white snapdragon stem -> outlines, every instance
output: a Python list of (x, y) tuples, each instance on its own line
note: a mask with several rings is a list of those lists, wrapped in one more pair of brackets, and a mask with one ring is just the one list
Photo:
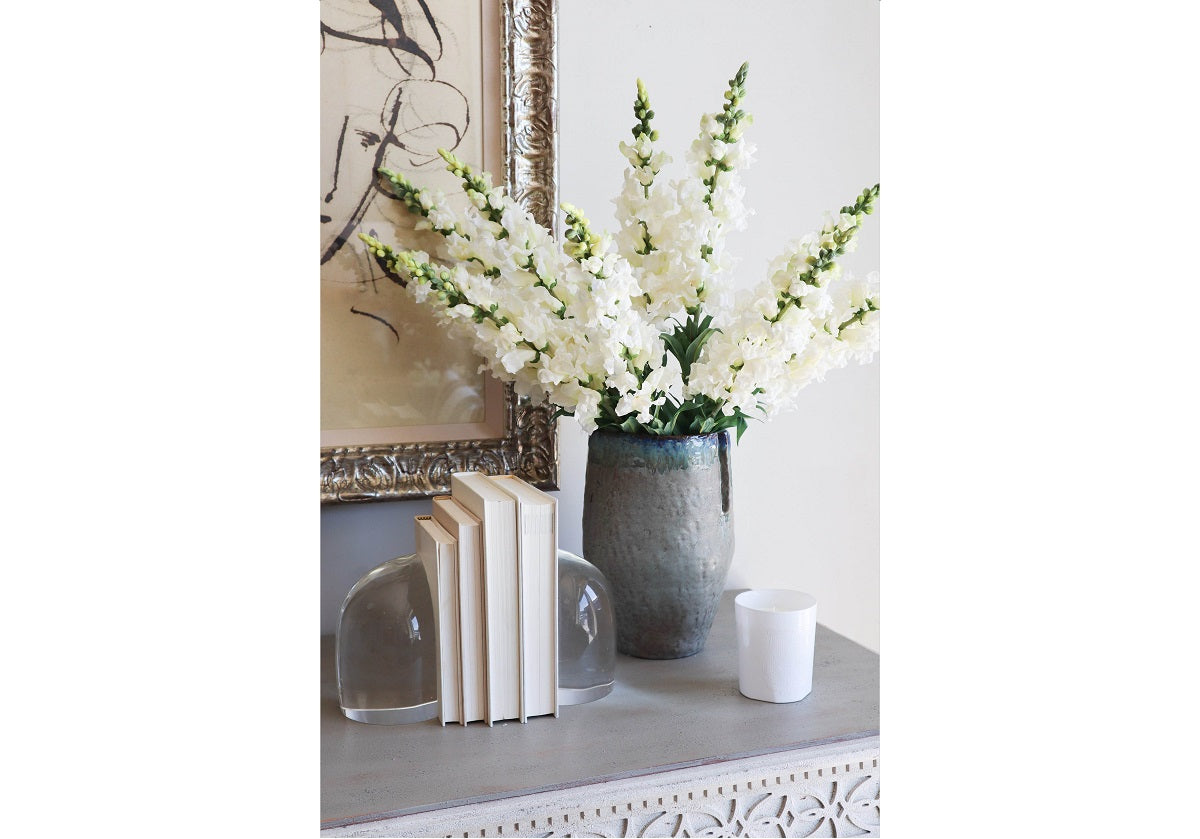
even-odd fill
[(548, 232), (532, 218), (530, 214), (508, 196), (502, 188), (493, 188), (488, 174), (478, 175), (466, 164), (450, 152), (443, 149), (438, 152), (447, 161), (449, 171), (461, 179), (463, 187), (478, 215), (475, 226), (492, 235), (485, 237), (492, 247), (493, 259), (503, 256), (506, 263), (521, 272), (526, 272), (532, 279), (534, 286), (544, 289), (556, 303), (555, 313), (558, 318), (565, 319), (570, 290), (558, 287), (562, 279), (558, 271), (557, 249)]
[(872, 212), (879, 185), (868, 189), (814, 234), (804, 237), (773, 262), (770, 278), (762, 285), (741, 297), (738, 317), (728, 329), (708, 343), (699, 362), (692, 367), (687, 394), (706, 396), (720, 403), (725, 413), (759, 411), (768, 416), (793, 402), (799, 390), (811, 381), (820, 379), (829, 368), (844, 366), (852, 357), (869, 358), (878, 342), (871, 332), (878, 320), (878, 293), (846, 281), (839, 287), (840, 270), (835, 259), (851, 249), (864, 216)]
[[(743, 64), (730, 82), (723, 111), (703, 116), (699, 136), (688, 151), (689, 177), (671, 182), (667, 200), (648, 202), (643, 212), (654, 241), (664, 245), (643, 257), (641, 282), (647, 296), (642, 307), (649, 319), (665, 327), (669, 320), (701, 312), (717, 275), (731, 267), (723, 248), (725, 232), (745, 228), (748, 213), (742, 201), (744, 190), (737, 172), (751, 164), (754, 148), (743, 137), (744, 127), (751, 119), (740, 107), (749, 65)], [(628, 182), (622, 197), (628, 203)]]
[(638, 277), (642, 295), (633, 301), (635, 311), (660, 329), (665, 328), (668, 320), (688, 304), (689, 285), (679, 279), (688, 275), (688, 266), (680, 264), (679, 229), (685, 218), (679, 214), (688, 204), (679, 201), (674, 182), (663, 187), (656, 178), (670, 158), (653, 146), (659, 135), (651, 127), (652, 111), (644, 83), (639, 78), (634, 110), (638, 122), (632, 129), (634, 143), (620, 143), (620, 150), (630, 163), (625, 171), (622, 189), (614, 201), (621, 226), (616, 238), (618, 249)]
[(488, 276), (495, 277), (501, 274), (499, 265), (504, 263), (489, 245), (492, 231), (482, 229), (480, 214), (469, 212), (468, 217), (459, 218), (448, 206), (442, 192), (418, 188), (402, 174), (380, 168), (378, 172), (386, 186), (384, 193), (400, 202), (413, 214), (421, 217), (415, 225), (416, 229), (427, 229), (439, 233), (444, 239), (440, 256), (460, 262), (474, 262)]
[[(549, 272), (545, 268), (558, 260), (552, 242), (541, 227), (525, 214), (514, 214), (509, 201), (496, 190), (490, 189), (487, 177), (477, 177), (458, 160), (449, 154), (450, 168), (469, 184), (468, 193), (473, 205), (462, 219), (447, 209), (443, 197), (418, 188), (403, 176), (381, 169), (380, 173), (388, 183), (389, 193), (415, 214), (422, 216), (426, 226), (441, 234), (445, 240), (444, 250), (447, 257), (484, 275), (475, 280), (478, 294), (499, 305), (509, 312), (521, 311), (528, 322), (539, 309), (550, 309), (559, 320), (565, 318), (565, 306), (552, 290), (549, 297), (537, 290), (549, 286), (542, 275)], [(491, 216), (505, 218), (509, 227), (500, 226), (505, 237), (497, 239)], [(545, 340), (548, 327), (540, 323), (530, 330), (541, 339)], [(501, 287), (482, 280), (494, 280), (505, 274), (509, 280)], [(540, 273), (536, 274), (525, 267), (533, 265), (540, 266)], [(481, 203), (488, 212), (487, 217), (477, 208)], [(512, 246), (519, 241), (525, 245), (519, 249)]]
[[(557, 277), (573, 273), (564, 269), (553, 243), (545, 231), (497, 190), (491, 189), (486, 176), (478, 177), (463, 163), (447, 153), (451, 171), (462, 178), (472, 203), (465, 218), (455, 218), (404, 178), (387, 173), (392, 192), (411, 210), (428, 218), (442, 215), (453, 222), (433, 227), (445, 237), (447, 256), (470, 269), (461, 282), (470, 285), (471, 294), (507, 323), (520, 323), (523, 344), (498, 350), (506, 373), (514, 375), (523, 395), (538, 395), (538, 389), (570, 391), (558, 397), (559, 406), (597, 402), (578, 388), (602, 389), (603, 374), (591, 373), (581, 379), (576, 371), (588, 368), (606, 371), (611, 362), (579, 356), (596, 356), (599, 349), (607, 347), (611, 359), (613, 342), (586, 340), (586, 323), (556, 323), (574, 321), (574, 315), (568, 316), (564, 290)], [(521, 370), (533, 349), (536, 372), (532, 380), (523, 385)], [(513, 337), (502, 332), (486, 334), (495, 343)], [(479, 327), (487, 333), (487, 319)]]
[(804, 238), (794, 246), (785, 270), (774, 274), (769, 281), (776, 292), (777, 312), (767, 319), (777, 323), (790, 305), (804, 305), (804, 297), (812, 288), (821, 286), (823, 277), (837, 268), (836, 259), (844, 253), (852, 251), (855, 245), (855, 238), (865, 216), (873, 213), (874, 201), (879, 193), (879, 184), (862, 191), (853, 204), (842, 208), (838, 217), (829, 220), (817, 233)]
[(401, 202), (412, 214), (422, 217), (416, 224), (416, 229), (428, 229), (447, 237), (454, 235), (463, 235), (462, 225), (451, 210), (446, 206), (445, 197), (440, 192), (418, 188), (402, 174), (381, 167), (377, 172), (387, 186), (383, 193)]
[(663, 355), (663, 345), (656, 329), (648, 328), (633, 310), (632, 301), (642, 298), (642, 292), (629, 263), (613, 250), (611, 237), (594, 234), (583, 211), (569, 204), (562, 204), (567, 221), (563, 250), (590, 275), (588, 302), (581, 306), (589, 323), (593, 323), (609, 345), (619, 345), (623, 366), (610, 369), (603, 383), (605, 392), (600, 407), (618, 418), (635, 412), (639, 422), (647, 423), (652, 421), (651, 408), (665, 403), (671, 384), (677, 384), (676, 392), (682, 392), (682, 380), (677, 374), (673, 380), (660, 366)]
[(741, 230), (746, 227), (748, 212), (743, 203), (744, 190), (738, 174), (752, 163), (755, 147), (744, 138), (744, 128), (752, 122), (752, 117), (740, 108), (745, 92), (748, 63), (742, 64), (725, 94), (726, 102), (721, 113), (708, 115), (702, 119), (701, 136), (692, 144), (689, 161), (706, 189), (704, 201), (717, 224), (707, 229), (709, 240), (702, 248), (706, 261), (721, 246), (726, 230)]
[(641, 267), (643, 257), (657, 249), (651, 227), (655, 214), (653, 210), (654, 198), (660, 190), (655, 190), (655, 178), (670, 159), (666, 154), (655, 149), (654, 145), (659, 133), (651, 128), (651, 121), (654, 115), (643, 80), (637, 79), (638, 92), (633, 107), (638, 122), (632, 129), (633, 143), (620, 142), (619, 148), (630, 164), (625, 171), (622, 193), (614, 202), (617, 206), (621, 227), (617, 237), (619, 253), (635, 267)]
[(469, 325), (475, 351), (484, 359), (486, 366), (499, 380), (513, 382), (518, 394), (539, 399), (548, 396), (558, 407), (568, 410), (597, 404), (600, 395), (573, 376), (581, 368), (577, 359), (571, 357), (579, 340), (575, 334), (552, 334), (553, 320), (541, 312), (531, 312), (518, 306), (512, 310), (492, 297), (497, 290), (491, 279), (461, 263), (449, 269), (432, 265), (424, 253), (397, 251), (371, 237), (359, 234), (381, 266), (394, 279), (403, 279), (401, 272), (408, 275), (406, 287), (418, 301), (433, 304), (433, 309), (443, 323)]
[(877, 274), (873, 273), (862, 281), (846, 275), (831, 280), (827, 288), (829, 296), (829, 312), (826, 317), (813, 323), (810, 339), (775, 372), (774, 380), (763, 384), (764, 398), (770, 401), (770, 414), (794, 406), (801, 390), (811, 383), (822, 381), (830, 370), (844, 367), (851, 363), (868, 363), (879, 348), (879, 287)]

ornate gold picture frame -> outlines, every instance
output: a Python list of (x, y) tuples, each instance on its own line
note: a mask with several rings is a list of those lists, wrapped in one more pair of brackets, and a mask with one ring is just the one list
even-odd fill
[[(551, 404), (534, 405), (517, 397), (511, 386), (492, 382), (486, 386), (486, 416), (422, 426), (422, 432), (435, 439), (412, 440), (406, 433), (384, 441), (391, 430), (366, 428), (322, 436), (321, 463), (321, 503), (362, 502), (420, 498), (448, 492), (451, 472), (474, 469), (492, 474), (515, 474), (544, 489), (557, 489), (557, 442)], [(487, 50), (484, 59), (485, 90), (499, 98), (496, 125), (504, 183), (512, 196), (546, 227), (557, 231), (556, 0), (500, 0), (498, 13), (494, 2), (480, 0), (482, 19), (499, 29), (499, 74), (492, 73), (496, 83), (489, 89)], [(336, 33), (322, 20), (323, 36), (340, 37), (342, 42), (367, 41), (393, 52), (397, 41), (410, 39), (404, 28), (435, 23), (427, 0), (396, 0), (391, 5), (393, 17), (381, 16), (377, 35), (369, 26)], [(484, 429), (471, 439), (441, 439), (464, 433), (464, 429)], [(348, 138), (367, 149), (370, 131), (358, 131), (361, 136)], [(363, 216), (349, 217), (346, 229), (350, 230)], [(452, 39), (438, 35), (436, 43), (441, 47)], [(371, 4), (366, 8), (378, 10), (390, 4)], [(338, 151), (347, 133), (343, 122)], [(430, 117), (426, 111), (420, 118), (428, 124)], [(494, 34), (489, 25), (485, 40)], [(323, 224), (328, 220), (323, 206)]]

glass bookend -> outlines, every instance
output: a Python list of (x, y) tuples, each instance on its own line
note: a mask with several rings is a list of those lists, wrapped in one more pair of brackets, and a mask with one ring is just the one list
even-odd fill
[(391, 724), (418, 722), (437, 718), (437, 650), (434, 629), (434, 607), (424, 569), (414, 554), (390, 560), (371, 570), (350, 589), (342, 605), (336, 634), (336, 667), (340, 707), (347, 718), (364, 723)]
[[(342, 605), (336, 635), (336, 667), (340, 707), (347, 718), (364, 723), (393, 724), (420, 722), (438, 718), (437, 683), (437, 645), (432, 597), (424, 569), (414, 554), (387, 561), (371, 570), (351, 588)], [(558, 704), (575, 705), (598, 700), (611, 692), (615, 681), (616, 635), (609, 584), (601, 572), (581, 557), (559, 549), (559, 671)]]
[(558, 701), (560, 705), (582, 704), (602, 698), (611, 692), (615, 679), (616, 651), (616, 629), (609, 584), (599, 569), (580, 557), (560, 549), (558, 553), (559, 597), (559, 652)]

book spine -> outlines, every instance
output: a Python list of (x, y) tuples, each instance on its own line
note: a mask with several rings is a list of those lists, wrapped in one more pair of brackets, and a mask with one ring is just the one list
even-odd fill
[(524, 506), (521, 515), (521, 553), (522, 629), (522, 681), (525, 716), (557, 715), (557, 551), (555, 517), (555, 506)]
[(555, 506), (539, 509), (534, 528), (536, 549), (532, 555), (536, 579), (533, 593), (534, 603), (533, 615), (538, 629), (536, 649), (531, 650), (537, 661), (536, 673), (536, 713), (541, 714), (557, 714), (557, 657), (555, 640), (557, 635), (557, 548), (555, 536)]
[[(483, 551), (486, 664), (488, 692), (488, 722), (518, 718), (520, 705), (519, 642), (516, 581), (517, 561), (511, 522), (506, 528), (499, 519), (513, 516), (512, 505), (494, 504), (485, 508), (481, 521)], [(506, 530), (510, 539), (501, 538), (501, 530)]]
[(483, 591), (483, 576), (479, 522), (460, 504), (450, 496), (436, 496), (433, 502), (433, 518), (457, 539), (457, 562), (459, 605), (458, 629), (460, 638), (463, 708), (462, 725), (475, 721), (487, 721), (488, 717)]
[(469, 692), (464, 696), (464, 723), (487, 718), (486, 648), (485, 643), (482, 569), (478, 551), (478, 531), (463, 528), (464, 541), (471, 550), (464, 557), (460, 557), (459, 570), (464, 576), (459, 586), (462, 599), (460, 603), (461, 627), (464, 647), (464, 690)]
[(490, 728), (496, 720), (501, 719), (500, 680), (492, 673), (500, 657), (499, 638), (497, 631), (497, 613), (492, 601), (495, 596), (493, 590), (498, 584), (496, 571), (493, 567), (494, 558), (490, 554), (487, 536), (487, 521), (485, 517), (481, 519), (481, 549), (483, 578), (482, 603), (482, 619), (485, 641), (484, 671), (487, 690), (486, 695), (487, 712), (486, 721)]
[(425, 570), (432, 600), (435, 622), (439, 719), (442, 725), (462, 720), (461, 659), (457, 574), (456, 569), (456, 542), (430, 515), (422, 515), (415, 518), (415, 538), (418, 558)]
[(551, 673), (549, 686), (550, 702), (553, 708), (553, 715), (557, 718), (559, 714), (558, 689), (559, 679), (559, 589), (558, 556), (558, 505), (556, 500), (553, 506), (551, 517), (551, 531), (547, 573), (549, 581), (548, 611), (550, 619), (549, 659), (551, 663)]
[[(520, 600), (516, 538), (511, 538), (495, 546), (493, 561), (489, 561), (489, 587), (488, 606), (491, 629), (490, 651), (496, 654), (490, 657), (489, 678), (496, 685), (495, 697), (497, 707), (492, 710), (493, 719), (520, 719), (522, 715), (520, 629)], [(510, 538), (515, 536), (515, 504), (497, 506), (496, 516), (514, 519), (509, 529)]]
[(447, 651), (446, 660), (451, 664), (441, 674), (447, 700), (445, 722), (461, 722), (464, 718), (462, 680), (462, 658), (458, 576), (457, 567), (457, 542), (442, 543), (439, 559), (441, 577), (440, 590), (444, 592), (439, 601), (440, 626), (445, 627), (444, 647)]
[(434, 645), (435, 650), (437, 679), (437, 697), (439, 712), (439, 722), (445, 726), (445, 693), (441, 676), (445, 668), (444, 655), (440, 639), (442, 635), (442, 628), (438, 625), (442, 620), (440, 613), (440, 576), (438, 569), (436, 547), (422, 523), (428, 517), (417, 516), (414, 520), (415, 543), (417, 557), (424, 570), (433, 607), (435, 625), (434, 629), (435, 635), (440, 641)]
[(518, 671), (520, 675), (519, 696), (519, 721), (523, 724), (527, 722), (527, 710), (530, 704), (529, 692), (533, 687), (529, 669), (534, 659), (529, 653), (528, 647), (537, 630), (536, 625), (527, 614), (532, 602), (526, 595), (530, 580), (526, 551), (532, 547), (531, 535), (526, 530), (528, 524), (527, 511), (519, 500), (516, 504), (517, 536), (517, 567), (518, 575), (517, 598), (518, 634)]

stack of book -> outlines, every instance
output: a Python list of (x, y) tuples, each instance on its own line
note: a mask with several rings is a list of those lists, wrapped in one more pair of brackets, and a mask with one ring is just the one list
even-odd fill
[(529, 716), (558, 715), (558, 645), (557, 500), (515, 476), (489, 476), (479, 472), (452, 473), (450, 495), (434, 497), (432, 516), (416, 516), (416, 552), (425, 569), (435, 606), (439, 667), (439, 706), (441, 723), (511, 720), (525, 722)]

